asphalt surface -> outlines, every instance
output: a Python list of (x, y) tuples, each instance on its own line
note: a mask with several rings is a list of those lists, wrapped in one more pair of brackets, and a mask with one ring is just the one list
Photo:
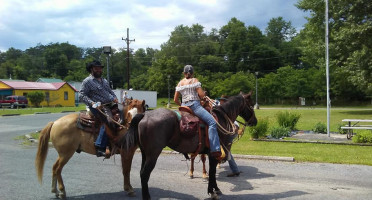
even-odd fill
[[(320, 163), (304, 163), (249, 159), (235, 156), (239, 167), (243, 173), (238, 177), (225, 177), (230, 171), (226, 162), (221, 168), (217, 170), (217, 183), (223, 194), (220, 199), (262, 199), (266, 200), (273, 199), (324, 199), (328, 200), (351, 199), (372, 199), (372, 167), (361, 165), (347, 165)], [(57, 156), (56, 151), (50, 147), (44, 170), (43, 185), (38, 184), (34, 167), (36, 145), (26, 146), (22, 145), (20, 141), (14, 139), (15, 137), (39, 130), (49, 122), (66, 114), (45, 114), (24, 116), (0, 117), (0, 200), (43, 199), (56, 199), (50, 191), (51, 175), (51, 168)], [(95, 200), (102, 199), (141, 199), (141, 187), (139, 175), (141, 160), (141, 156), (138, 152), (134, 157), (131, 176), (132, 184), (137, 194), (137, 197), (128, 197), (123, 190), (123, 181), (121, 173), (120, 156), (105, 161), (92, 155), (81, 153), (73, 156), (62, 172), (65, 183), (68, 199), (91, 199)], [(156, 166), (150, 178), (149, 185), (151, 194), (153, 199), (208, 199), (207, 190), (207, 183), (201, 179), (201, 163), (196, 159), (195, 179), (188, 179), (189, 163), (185, 161), (182, 155), (174, 153), (168, 154), (164, 153), (159, 158)]]

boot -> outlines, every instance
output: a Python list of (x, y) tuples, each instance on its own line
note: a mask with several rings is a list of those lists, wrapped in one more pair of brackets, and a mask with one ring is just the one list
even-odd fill
[(106, 157), (106, 152), (105, 154), (106, 149), (103, 149), (97, 146), (95, 146), (96, 148), (96, 156), (99, 157)]

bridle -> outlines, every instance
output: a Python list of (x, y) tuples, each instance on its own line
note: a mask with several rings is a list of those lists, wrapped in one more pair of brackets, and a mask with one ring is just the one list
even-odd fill
[[(247, 105), (248, 109), (248, 110), (251, 114), (250, 118), (244, 123), (244, 126), (249, 126), (247, 125), (251, 124), (254, 119), (255, 116), (254, 111), (254, 107), (248, 103), (244, 96), (242, 94), (241, 96), (243, 97), (244, 101), (244, 107), (246, 107)], [(243, 123), (238, 121), (238, 123), (243, 124)]]
[[(216, 106), (215, 102), (208, 97), (206, 96), (207, 99), (213, 107), (212, 111), (216, 111), (221, 113), (224, 117), (227, 122), (227, 128), (230, 130), (226, 130), (217, 120), (218, 129), (222, 134), (229, 135), (235, 135), (236, 133), (236, 127), (229, 117), (224, 109), (218, 109), (214, 106)], [(239, 138), (243, 136), (246, 126), (248, 126), (254, 118), (254, 110), (253, 106), (249, 105), (247, 101), (243, 95), (241, 93), (241, 96), (243, 99), (244, 104), (243, 107), (248, 107), (248, 111), (252, 113), (250, 118), (244, 123), (238, 120), (234, 120), (237, 122), (242, 125), (243, 125), (242, 132), (241, 136)]]

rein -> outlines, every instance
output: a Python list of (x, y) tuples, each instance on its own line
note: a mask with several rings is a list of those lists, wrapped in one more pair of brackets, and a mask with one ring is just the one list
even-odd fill
[[(228, 120), (228, 126), (229, 130), (231, 129), (229, 127), (232, 127), (232, 131), (229, 131), (227, 130), (217, 121), (216, 122), (218, 126), (218, 130), (222, 133), (228, 135), (234, 135), (236, 130), (236, 128), (231, 120), (224, 111), (223, 114), (223, 115), (226, 120), (227, 122)], [(211, 110), (214, 111), (212, 110), (220, 111), (215, 108), (215, 106), (217, 106), (215, 101), (211, 99), (207, 96), (203, 97), (206, 99), (210, 107), (214, 109)]]
[[(219, 110), (215, 108), (212, 110), (222, 113), (226, 121), (228, 122), (227, 127), (230, 130), (226, 130), (217, 120), (216, 122), (218, 126), (218, 130), (223, 134), (228, 135), (232, 135), (236, 134), (236, 127), (229, 117), (228, 117), (226, 113), (222, 108), (222, 112)], [(238, 120), (235, 121), (242, 125), (243, 125), (242, 131), (240, 135), (238, 132), (238, 136), (237, 140), (234, 140), (234, 142), (240, 139), (244, 134), (245, 129), (248, 124), (249, 124), (248, 122), (252, 119), (253, 115), (252, 114), (251, 119), (244, 123)], [(211, 99), (207, 96), (205, 96), (205, 98), (208, 102), (211, 107), (215, 107), (216, 105), (215, 101)], [(249, 105), (249, 109), (253, 114), (253, 109)], [(246, 105), (245, 99), (244, 102)], [(231, 130), (232, 128), (232, 131), (228, 131)]]
[[(217, 121), (216, 122), (218, 126), (218, 130), (222, 133), (226, 135), (234, 135), (236, 132), (236, 127), (229, 117), (227, 115), (224, 111), (223, 113), (222, 113), (226, 121), (228, 122), (227, 127), (230, 130), (232, 129), (232, 131), (229, 131), (227, 130)], [(212, 110), (218, 111), (220, 110), (214, 109)]]
[[(125, 126), (124, 126), (116, 121), (114, 119), (103, 112), (102, 113), (101, 109), (97, 109), (99, 112), (108, 118), (111, 119), (112, 123), (113, 121), (114, 123), (122, 128), (129, 128)], [(106, 105), (108, 104), (103, 104)]]

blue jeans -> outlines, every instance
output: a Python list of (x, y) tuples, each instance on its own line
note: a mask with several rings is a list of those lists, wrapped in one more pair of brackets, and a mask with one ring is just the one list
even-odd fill
[(240, 172), (238, 167), (231, 153), (230, 151), (230, 153), (231, 159), (229, 160), (228, 161), (229, 166), (233, 173), (237, 173)]
[(100, 128), (99, 134), (95, 142), (95, 146), (99, 147), (101, 149), (106, 149), (107, 143), (108, 138), (106, 133), (105, 131), (105, 127), (103, 124)]
[[(99, 147), (101, 149), (106, 149), (107, 143), (108, 138), (106, 133), (105, 131), (105, 127), (103, 124), (100, 128), (99, 134), (95, 142), (95, 146)], [(98, 113), (97, 109), (93, 108), (90, 105), (89, 107), (90, 111), (96, 116), (98, 115)]]
[[(230, 159), (228, 161), (229, 166), (233, 173), (237, 173), (240, 172), (240, 171), (234, 159), (232, 154), (231, 153), (231, 146), (230, 147), (230, 152), (229, 150), (230, 155)], [(232, 144), (234, 140), (237, 136), (237, 134), (233, 134), (235, 135), (231, 135), (229, 138), (229, 143), (231, 143), (231, 144), (232, 146)], [(238, 126), (237, 128), (239, 128)]]
[(200, 101), (190, 101), (183, 105), (190, 107), (190, 109), (192, 109), (196, 116), (197, 116), (202, 119), (205, 123), (207, 123), (209, 127), (208, 131), (209, 135), (210, 149), (211, 152), (221, 151), (220, 148), (220, 143), (218, 134), (217, 129), (217, 125), (215, 120), (211, 114), (201, 106)]

